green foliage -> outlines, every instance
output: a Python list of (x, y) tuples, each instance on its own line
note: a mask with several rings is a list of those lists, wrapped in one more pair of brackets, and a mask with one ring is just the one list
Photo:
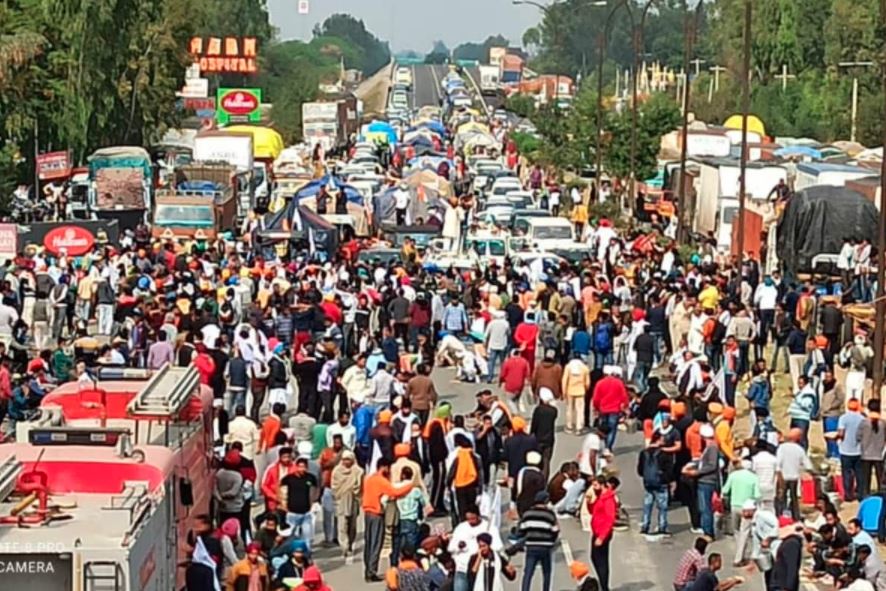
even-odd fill
[(367, 76), (373, 74), (390, 62), (391, 56), (389, 47), (367, 30), (363, 21), (346, 14), (335, 14), (326, 19), (323, 24), (315, 28), (314, 33), (315, 38), (329, 37), (341, 39), (349, 43), (355, 52), (351, 54), (345, 54), (345, 67), (359, 69)]
[(509, 40), (501, 35), (489, 36), (483, 43), (464, 43), (456, 47), (453, 51), (453, 58), (456, 60), (474, 60), (485, 63), (488, 62), (490, 47), (507, 47), (509, 44)]
[[(671, 98), (663, 94), (655, 94), (638, 108), (636, 132), (635, 166), (637, 179), (645, 179), (655, 175), (661, 137), (677, 127), (681, 121), (680, 109)], [(604, 153), (604, 167), (610, 174), (620, 178), (629, 178), (631, 170), (631, 142), (632, 114), (629, 108), (620, 113), (611, 113), (606, 122), (607, 142)]]
[(425, 56), (425, 63), (430, 64), (443, 64), (449, 62), (450, 50), (442, 41), (438, 40), (434, 42), (431, 52)]
[(531, 158), (542, 147), (542, 140), (531, 134), (520, 132), (515, 132), (510, 135), (510, 137), (516, 145), (518, 151), (522, 154), (528, 154)]
[[(879, 130), (882, 126), (882, 91), (876, 68), (850, 68), (839, 65), (843, 62), (868, 61), (881, 64), (886, 33), (881, 25), (880, 0), (752, 0), (751, 110), (761, 117), (771, 135), (807, 136), (825, 142), (848, 138), (851, 79), (857, 75), (860, 81), (859, 136), (868, 145), (881, 145)], [(538, 25), (526, 31), (524, 42), (537, 45), (540, 53), (531, 66), (546, 73), (583, 74), (586, 81), (596, 69), (604, 24), (610, 18), (605, 53), (604, 84), (612, 84), (616, 65), (631, 68), (633, 57), (630, 13), (637, 25), (649, 0), (628, 0), (602, 8), (590, 6), (581, 0), (563, 0), (552, 5)], [(691, 19), (697, 34), (693, 56), (728, 69), (720, 77), (720, 90), (708, 98), (710, 78), (705, 71), (693, 81), (692, 110), (699, 120), (716, 125), (740, 110), (740, 73), (742, 66), (742, 35), (745, 0), (705, 0)], [(644, 22), (641, 51), (649, 58), (679, 70), (683, 63), (684, 29), (683, 0), (656, 0)], [(779, 78), (784, 65), (795, 78), (790, 80), (785, 91)], [(624, 122), (610, 117), (614, 135), (619, 136)], [(618, 136), (612, 147), (616, 154), (622, 152)]]
[(534, 115), (536, 110), (534, 97), (522, 94), (514, 94), (507, 98), (505, 105), (505, 109), (525, 118), (530, 118)]

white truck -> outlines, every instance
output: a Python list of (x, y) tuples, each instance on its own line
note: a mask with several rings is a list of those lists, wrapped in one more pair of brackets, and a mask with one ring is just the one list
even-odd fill
[(331, 97), (327, 100), (307, 103), (302, 104), (302, 126), (304, 143), (312, 149), (315, 145), (319, 144), (328, 152), (345, 146), (350, 136), (358, 130), (361, 106), (353, 95), (343, 95), (339, 97)]
[(500, 70), (498, 65), (479, 65), (480, 81), (480, 88), (482, 92), (494, 92), (498, 90), (500, 86)]
[(198, 134), (194, 140), (193, 160), (200, 164), (221, 163), (233, 166), (237, 170), (238, 186), (236, 192), (238, 196), (237, 207), (237, 219), (243, 219), (253, 206), (255, 191), (254, 181), (255, 169), (253, 142), (252, 134), (240, 132), (212, 131), (206, 131)]

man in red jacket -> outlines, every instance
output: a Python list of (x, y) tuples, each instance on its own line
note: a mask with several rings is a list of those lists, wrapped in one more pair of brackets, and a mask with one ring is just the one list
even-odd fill
[(604, 377), (598, 381), (593, 391), (592, 400), (592, 405), (597, 415), (597, 420), (602, 422), (608, 426), (608, 430), (606, 438), (606, 448), (613, 452), (620, 417), (627, 409), (629, 402), (628, 392), (621, 376), (621, 367), (608, 365), (603, 368)]
[(505, 391), (510, 408), (516, 413), (523, 414), (525, 410), (522, 403), (524, 389), (531, 375), (531, 369), (527, 360), (523, 357), (518, 349), (514, 349), (509, 357), (503, 362), (500, 373), (499, 382), (500, 387)]
[(591, 514), (591, 531), (590, 550), (591, 560), (597, 575), (601, 591), (609, 591), (609, 551), (618, 512), (618, 501), (616, 495), (616, 491), (621, 482), (616, 478), (611, 476), (608, 480), (603, 477), (598, 477), (592, 484), (592, 488), (595, 494), (594, 500), (587, 503)]

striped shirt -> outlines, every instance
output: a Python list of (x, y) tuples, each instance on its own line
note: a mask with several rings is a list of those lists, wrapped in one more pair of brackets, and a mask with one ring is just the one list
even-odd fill
[(534, 506), (523, 513), (518, 528), (526, 547), (539, 547), (550, 548), (554, 546), (558, 540), (560, 530), (557, 517), (551, 508)]

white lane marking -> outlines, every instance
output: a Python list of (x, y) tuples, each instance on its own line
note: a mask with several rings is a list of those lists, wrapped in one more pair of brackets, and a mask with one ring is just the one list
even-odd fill
[(442, 98), (441, 90), (440, 85), (440, 81), (437, 75), (436, 66), (430, 63), (428, 66), (430, 68), (432, 76), (434, 80), (434, 87), (436, 99), (438, 104)]
[(564, 557), (566, 564), (569, 565), (574, 561), (574, 557), (573, 552), (569, 543), (565, 538), (561, 538), (561, 547)]

